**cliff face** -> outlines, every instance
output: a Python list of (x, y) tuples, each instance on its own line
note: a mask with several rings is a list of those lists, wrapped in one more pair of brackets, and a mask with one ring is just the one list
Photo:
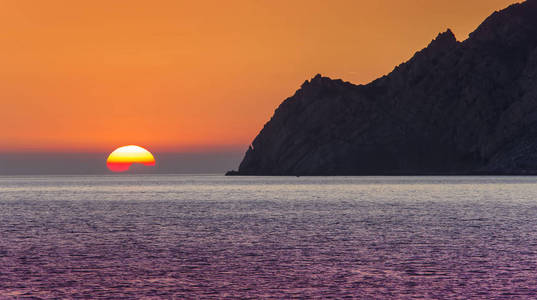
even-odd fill
[(407, 62), (397, 67), (388, 75), (378, 79), (367, 85), (357, 85), (320, 76), (305, 82), (297, 92), (281, 104), (253, 142), (235, 175), (353, 175), (378, 174), (537, 174), (537, 0), (529, 0), (521, 4), (516, 4), (492, 15), (464, 42), (458, 42), (450, 30), (443, 33)]

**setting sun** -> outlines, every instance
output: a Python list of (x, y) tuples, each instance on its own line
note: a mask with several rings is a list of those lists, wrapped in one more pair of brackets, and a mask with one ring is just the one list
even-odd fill
[(120, 147), (113, 151), (109, 156), (107, 160), (107, 166), (111, 171), (116, 172), (124, 172), (128, 170), (133, 163), (139, 163), (148, 166), (155, 166), (155, 160), (152, 154), (147, 150), (141, 147), (133, 145)]

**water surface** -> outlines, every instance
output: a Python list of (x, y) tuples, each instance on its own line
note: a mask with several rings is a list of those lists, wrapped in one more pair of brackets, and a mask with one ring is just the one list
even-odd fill
[(234, 177), (212, 176), (147, 176), (74, 176), (0, 177), (0, 298), (38, 297), (47, 298), (108, 298), (112, 297), (197, 298), (246, 297), (255, 298), (322, 297), (387, 298), (517, 298), (537, 294), (537, 177)]

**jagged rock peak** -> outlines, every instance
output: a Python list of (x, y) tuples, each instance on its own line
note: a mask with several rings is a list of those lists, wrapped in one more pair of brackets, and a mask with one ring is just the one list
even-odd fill
[(320, 74), (316, 74), (311, 80), (307, 80), (302, 84), (301, 88), (304, 89), (312, 88), (333, 87), (339, 85), (348, 85), (351, 83), (345, 82), (341, 81), (343, 80), (335, 79), (335, 80), (328, 77), (323, 76)]
[(322, 82), (323, 78), (324, 77), (320, 74), (316, 74), (311, 80), (311, 83), (314, 84), (318, 84)]
[(319, 83), (321, 81), (322, 77), (322, 75), (321, 74), (317, 74), (310, 80), (305, 80), (301, 87), (303, 88), (309, 86), (311, 84)]
[(442, 48), (442, 49), (451, 47), (458, 44), (458, 42), (453, 32), (448, 28), (445, 32), (439, 33), (437, 37), (429, 44), (427, 48), (437, 49), (438, 48)]
[(450, 43), (457, 42), (457, 40), (454, 34), (450, 28), (449, 28), (444, 32), (438, 34), (438, 35), (433, 42), (442, 42)]

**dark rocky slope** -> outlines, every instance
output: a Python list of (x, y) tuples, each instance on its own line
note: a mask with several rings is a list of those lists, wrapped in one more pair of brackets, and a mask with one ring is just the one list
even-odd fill
[(237, 172), (227, 173), (243, 175), (354, 175), (377, 174), (537, 174), (537, 0), (529, 0), (521, 4), (516, 4), (492, 15), (463, 42), (458, 42), (450, 30), (441, 34), (424, 49), (407, 62), (395, 68), (390, 74), (365, 85), (355, 85), (339, 80), (333, 80), (319, 75), (304, 83), (298, 91), (280, 105), (249, 148)]

